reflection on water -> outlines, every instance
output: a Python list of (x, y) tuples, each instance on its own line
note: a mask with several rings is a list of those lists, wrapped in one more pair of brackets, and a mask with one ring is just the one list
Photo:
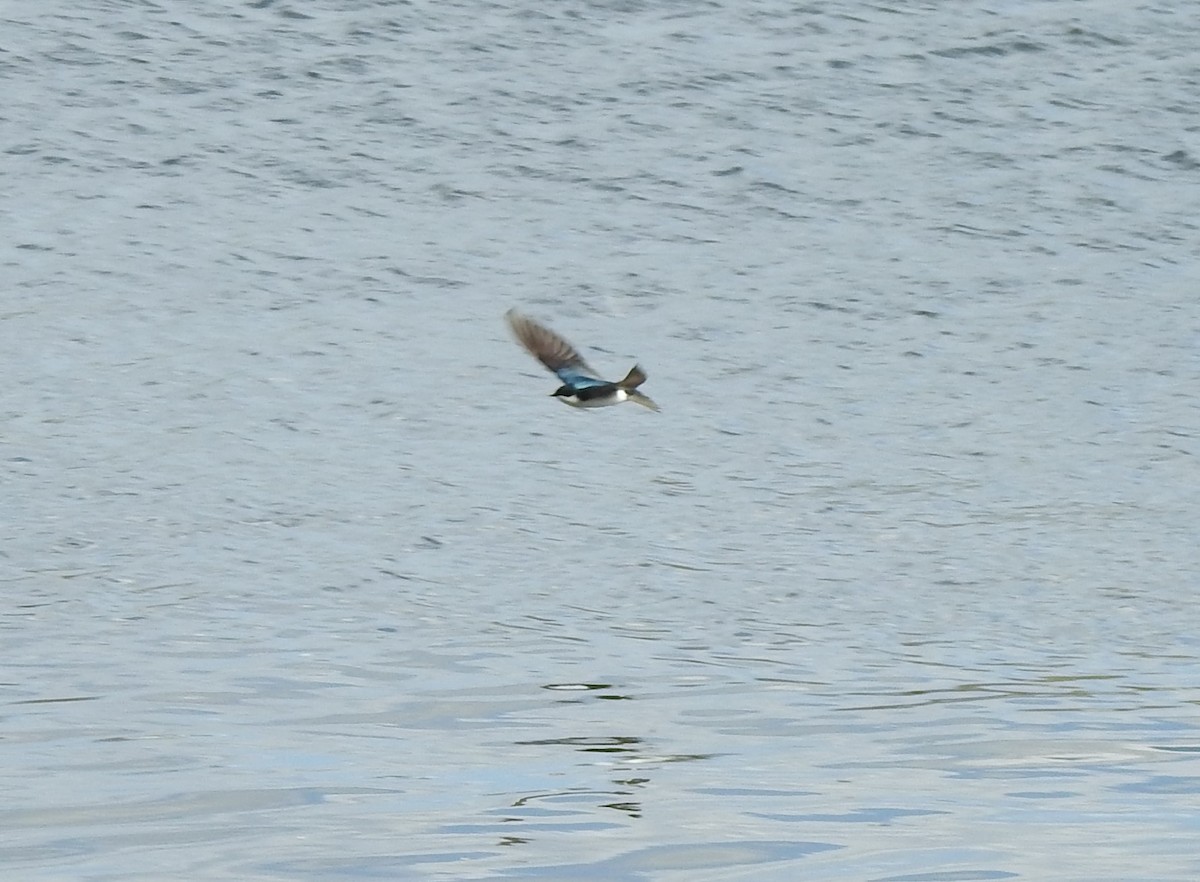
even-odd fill
[[(161, 13), (143, 4), (7, 15), (5, 204), (21, 207), (5, 262), (0, 580), (4, 702), (0, 862), (22, 879), (836, 879), (905, 880), (1200, 878), (1193, 817), (1200, 775), (1195, 683), (1197, 379), (1191, 154), (1178, 137), (1200, 111), (1181, 69), (1200, 35), (1174, 8), (930, 6), (897, 12), (833, 3), (792, 8), (766, 1), (679, 9), (633, 4), (528, 10), (496, 5), (247, 4)], [(574, 413), (545, 398), (502, 323), (513, 305), (612, 346), (601, 361), (643, 360), (663, 413)]]

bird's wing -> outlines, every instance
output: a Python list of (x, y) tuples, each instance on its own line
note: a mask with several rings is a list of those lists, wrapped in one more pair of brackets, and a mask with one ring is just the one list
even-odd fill
[(556, 374), (564, 383), (576, 386), (587, 386), (605, 384), (568, 341), (539, 323), (511, 308), (505, 316), (516, 339), (549, 370)]

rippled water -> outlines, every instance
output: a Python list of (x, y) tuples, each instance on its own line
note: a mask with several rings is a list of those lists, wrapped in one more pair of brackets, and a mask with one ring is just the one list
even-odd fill
[[(282, 3), (6, 5), (0, 15), (0, 209), (6, 228), (0, 301), (0, 579), (3, 583), (0, 868), (20, 880), (319, 879), (871, 880), (881, 882), (1200, 879), (1196, 466), (1200, 364), (1197, 20), (1185, 5), (1064, 2), (992, 4)], [(631, 407), (579, 414), (547, 398), (556, 383), (509, 340), (501, 316), (513, 304), (549, 322), (611, 376), (641, 361), (662, 414)]]

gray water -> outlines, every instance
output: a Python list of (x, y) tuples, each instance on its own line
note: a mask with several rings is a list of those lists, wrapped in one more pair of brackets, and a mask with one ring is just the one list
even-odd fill
[[(1200, 879), (1200, 644), (1198, 597), (1200, 22), (1191, 4), (1093, 2), (817, 3), (125, 2), (0, 5), (0, 419), (0, 794), (0, 869), (9, 880), (868, 880), (872, 882)], [(640, 360), (662, 410), (573, 411), (546, 397), (558, 384), (510, 340), (501, 317), (513, 305), (549, 323), (614, 378)]]

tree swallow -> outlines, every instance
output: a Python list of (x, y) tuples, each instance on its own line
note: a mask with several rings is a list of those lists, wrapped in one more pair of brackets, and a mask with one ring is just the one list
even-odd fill
[(636, 389), (648, 378), (638, 365), (634, 366), (623, 380), (614, 383), (599, 378), (570, 343), (556, 333), (511, 308), (505, 317), (514, 335), (521, 344), (549, 370), (557, 375), (564, 384), (551, 395), (574, 407), (590, 408), (614, 405), (626, 401), (632, 401), (655, 411), (660, 409), (651, 399)]

